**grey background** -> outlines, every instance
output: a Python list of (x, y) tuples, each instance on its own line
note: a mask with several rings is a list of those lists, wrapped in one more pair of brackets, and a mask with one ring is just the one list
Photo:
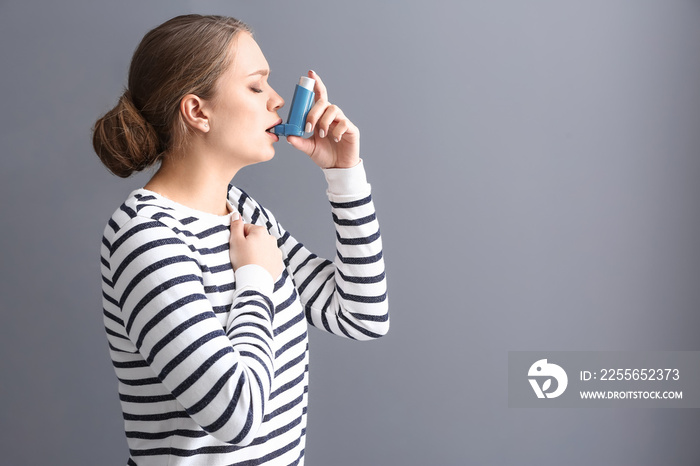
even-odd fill
[[(131, 53), (147, 30), (175, 15), (190, 12), (229, 14), (250, 22), (273, 70), (271, 83), (288, 100), (297, 77), (312, 67), (327, 81), (331, 101), (340, 105), (362, 131), (362, 149), (383, 230), (393, 326), (387, 338), (363, 345), (311, 332), (311, 377), (307, 456), (308, 465), (591, 465), (700, 464), (700, 412), (690, 409), (508, 409), (507, 404), (507, 354), (517, 350), (699, 350), (700, 210), (697, 205), (700, 175), (700, 1), (681, 0), (321, 1), (89, 1), (36, 2), (0, 1), (0, 33), (2, 258), (0, 348), (0, 383), (3, 465), (124, 465), (127, 453), (114, 378), (102, 326), (98, 252), (103, 225), (128, 193), (148, 180), (146, 173), (124, 181), (108, 174), (91, 151), (89, 131), (95, 119), (112, 106), (123, 89)], [(234, 181), (271, 209), (288, 230), (321, 255), (332, 255), (332, 231), (321, 173), (303, 156), (281, 142), (274, 161), (242, 171)]]

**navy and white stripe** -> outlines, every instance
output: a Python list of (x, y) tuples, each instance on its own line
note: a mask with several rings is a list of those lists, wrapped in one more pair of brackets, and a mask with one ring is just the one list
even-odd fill
[(144, 189), (136, 190), (114, 214), (105, 229), (101, 250), (104, 324), (118, 383), (131, 464), (284, 465), (303, 464), (308, 386), (308, 324), (344, 337), (361, 340), (379, 337), (388, 332), (389, 320), (381, 240), (370, 192), (362, 167), (329, 172), (329, 195), (336, 231), (337, 254), (333, 262), (315, 256), (278, 224), (272, 214), (239, 189), (230, 186), (229, 202), (247, 222), (265, 226), (277, 239), (287, 268), (275, 282), (259, 266), (245, 266), (234, 273), (229, 260), (229, 216), (216, 216), (191, 210)]

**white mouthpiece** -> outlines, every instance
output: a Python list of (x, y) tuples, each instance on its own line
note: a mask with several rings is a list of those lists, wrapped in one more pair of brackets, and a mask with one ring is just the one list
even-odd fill
[(308, 90), (313, 92), (315, 83), (315, 80), (307, 77), (302, 76), (298, 84), (299, 86), (303, 87)]

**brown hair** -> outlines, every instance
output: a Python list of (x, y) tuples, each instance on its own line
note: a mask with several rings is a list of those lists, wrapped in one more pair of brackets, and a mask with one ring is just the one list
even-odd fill
[(179, 110), (180, 101), (186, 94), (194, 94), (204, 99), (212, 99), (216, 81), (229, 64), (228, 48), (234, 37), (241, 31), (251, 32), (249, 27), (237, 19), (219, 16), (183, 15), (169, 20), (148, 32), (144, 37), (134, 53), (129, 70), (128, 87), (120, 98), (116, 106), (96, 122), (93, 131), (93, 148), (104, 165), (114, 174), (125, 178), (154, 164), (168, 151), (183, 144), (189, 128), (183, 120)]

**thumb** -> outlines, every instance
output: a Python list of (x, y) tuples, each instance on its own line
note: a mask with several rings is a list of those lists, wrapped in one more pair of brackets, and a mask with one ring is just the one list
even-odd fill
[(244, 237), (244, 226), (245, 224), (237, 213), (233, 213), (231, 217), (231, 225), (230, 229), (232, 237)]
[(297, 149), (305, 153), (310, 156), (313, 152), (315, 148), (315, 144), (312, 138), (307, 139), (297, 136), (287, 136), (287, 142)]

